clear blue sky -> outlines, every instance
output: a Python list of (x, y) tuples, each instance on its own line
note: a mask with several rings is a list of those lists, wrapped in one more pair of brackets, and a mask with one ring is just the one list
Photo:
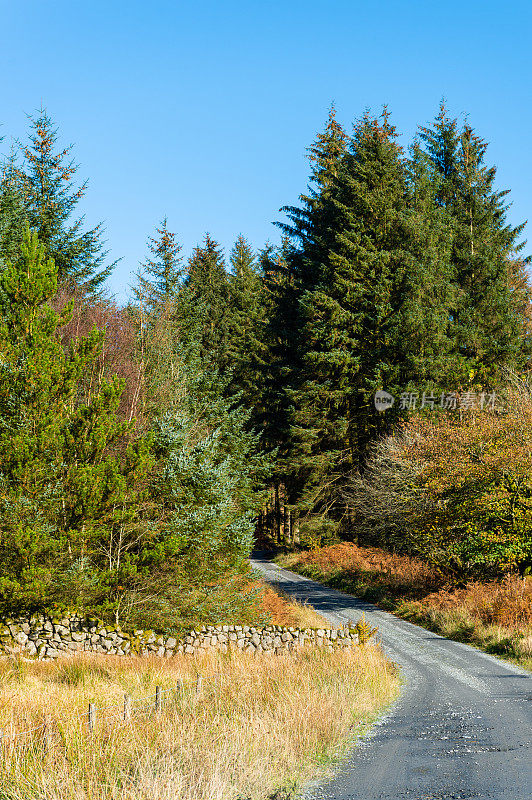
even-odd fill
[(83, 3), (70, 0), (0, 0), (1, 130), (6, 136), (23, 136), (27, 118), (42, 102), (53, 116), (66, 143), (74, 143), (80, 178), (89, 177), (89, 189), (82, 208), (90, 225), (104, 219), (111, 258), (123, 257), (109, 285), (120, 300), (125, 298), (132, 273), (146, 254), (145, 240), (165, 213), (188, 254), (207, 230), (228, 250), (240, 231), (257, 247), (279, 236), (272, 224), (281, 205), (294, 202), (305, 187), (308, 169), (304, 151), (324, 123), (331, 100), (336, 103), (339, 119), (347, 125), (367, 107), (377, 110), (387, 102), (394, 122), (409, 142), (418, 124), (431, 120), (443, 95), (455, 116), (468, 112), (471, 123), (490, 143), (488, 159), (498, 166), (498, 185), (512, 190), (511, 221), (518, 222), (531, 216), (532, 151), (529, 141), (532, 124), (530, 47), (532, 4), (526, 0), (471, 2), (322, 0), (185, 0), (93, 0)]

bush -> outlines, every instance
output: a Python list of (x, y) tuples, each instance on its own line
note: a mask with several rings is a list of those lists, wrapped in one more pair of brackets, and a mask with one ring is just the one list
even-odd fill
[(526, 383), (516, 380), (504, 390), (504, 403), (492, 412), (476, 410), (412, 416), (398, 432), (383, 439), (374, 446), (363, 473), (352, 475), (345, 495), (357, 512), (357, 530), (360, 540), (382, 545), (420, 556), (448, 571), (464, 575), (499, 575), (516, 568), (523, 570), (532, 566), (532, 450), (529, 444), (532, 433), (532, 394)]

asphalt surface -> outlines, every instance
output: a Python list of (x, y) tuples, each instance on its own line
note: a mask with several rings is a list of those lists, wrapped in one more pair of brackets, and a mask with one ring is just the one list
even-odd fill
[(400, 666), (405, 682), (400, 698), (335, 773), (335, 777), (324, 785), (310, 787), (303, 795), (306, 800), (517, 800), (532, 800), (532, 675), (504, 661), (480, 652), (469, 646), (451, 641), (400, 619), (352, 596), (328, 588), (274, 565), (265, 558), (254, 558), (252, 564), (265, 574), (266, 579), (301, 601), (307, 601), (334, 624), (357, 621), (363, 611), (369, 624), (379, 629), (379, 638), (387, 655)]

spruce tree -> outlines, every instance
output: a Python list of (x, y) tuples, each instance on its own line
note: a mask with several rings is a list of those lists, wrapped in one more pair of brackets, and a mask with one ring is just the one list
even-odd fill
[(134, 295), (137, 302), (145, 303), (147, 313), (155, 312), (169, 299), (175, 296), (179, 290), (183, 274), (181, 246), (177, 241), (176, 234), (168, 230), (167, 217), (165, 216), (156, 232), (156, 236), (148, 238), (148, 248), (150, 255), (141, 266), (134, 289)]
[(24, 165), (17, 171), (26, 216), (32, 229), (36, 231), (49, 256), (54, 259), (60, 282), (70, 282), (87, 294), (96, 294), (102, 290), (105, 281), (116, 264), (105, 265), (107, 253), (103, 248), (101, 223), (91, 229), (83, 230), (83, 217), (71, 220), (77, 205), (86, 192), (87, 180), (77, 187), (72, 181), (79, 167), (71, 157), (72, 146), (57, 149), (58, 134), (51, 118), (45, 109), (41, 109), (37, 115), (30, 118), (30, 130), (28, 143), (19, 145)]
[(23, 237), (25, 214), (22, 192), (18, 178), (18, 171), (16, 161), (16, 155), (13, 151), (3, 166), (0, 181), (0, 269), (4, 266), (6, 261), (15, 259), (18, 255)]
[(230, 320), (231, 324), (230, 337), (230, 361), (232, 369), (232, 391), (241, 392), (242, 400), (248, 408), (256, 407), (260, 398), (265, 355), (264, 326), (265, 322), (263, 289), (254, 252), (244, 237), (240, 235), (237, 239), (230, 255), (230, 301), (231, 311)]
[(409, 263), (404, 216), (406, 208), (406, 182), (401, 151), (385, 110), (381, 121), (366, 115), (356, 124), (346, 155), (342, 158), (324, 201), (322, 218), (328, 222), (325, 234), (317, 233), (318, 243), (327, 242), (315, 267), (315, 287), (304, 291), (299, 300), (300, 329), (298, 339), (300, 370), (291, 395), (294, 402), (292, 433), (294, 445), (292, 453), (304, 487), (301, 501), (309, 513), (318, 512), (321, 526), (329, 530), (331, 520), (349, 522), (350, 512), (341, 498), (341, 489), (347, 473), (362, 464), (367, 446), (373, 438), (384, 432), (392, 417), (385, 418), (374, 409), (373, 398), (375, 390), (384, 388), (393, 393), (399, 390), (400, 371), (397, 359), (401, 334), (399, 327), (400, 313), (404, 300), (404, 285)]
[(184, 291), (180, 295), (181, 302), (176, 310), (180, 316), (183, 331), (185, 331), (191, 308), (196, 308), (196, 314), (202, 311), (203, 321), (201, 336), (201, 354), (212, 358), (217, 366), (223, 369), (228, 367), (230, 359), (230, 341), (232, 322), (231, 318), (232, 310), (230, 306), (229, 282), (222, 250), (218, 243), (206, 234), (203, 245), (195, 248), (189, 260), (185, 281)]
[(408, 208), (405, 217), (405, 227), (407, 232), (409, 267), (405, 274), (404, 297), (399, 324), (402, 335), (398, 339), (398, 363), (400, 367), (400, 384), (404, 390), (433, 392), (438, 397), (442, 391), (455, 387), (454, 376), (465, 370), (456, 351), (456, 343), (451, 320), (455, 313), (458, 294), (452, 264), (452, 229), (448, 215), (437, 200), (442, 178), (435, 174), (430, 160), (416, 140), (410, 149), (410, 156), (405, 165), (408, 190), (407, 195)]
[(456, 358), (455, 384), (473, 382), (485, 385), (498, 380), (505, 366), (521, 367), (527, 365), (529, 357), (528, 346), (521, 337), (523, 323), (518, 306), (514, 304), (510, 275), (513, 261), (526, 244), (519, 241), (525, 223), (512, 227), (507, 221), (507, 192), (495, 189), (496, 169), (485, 165), (487, 143), (479, 137), (467, 122), (460, 128), (456, 119), (450, 118), (442, 102), (434, 124), (420, 128), (420, 141), (429, 158), (437, 190), (435, 199), (448, 218), (452, 239), (451, 266), (456, 301), (450, 311)]
[(331, 106), (325, 127), (307, 151), (311, 169), (307, 191), (300, 196), (300, 206), (286, 206), (281, 209), (288, 216), (288, 222), (275, 222), (285, 235), (280, 248), (266, 247), (261, 257), (267, 322), (265, 330), (267, 353), (262, 405), (262, 417), (265, 442), (278, 450), (278, 460), (275, 479), (276, 488), (282, 485), (287, 489), (289, 503), (295, 503), (301, 492), (303, 479), (294, 454), (291, 421), (293, 402), (290, 389), (297, 381), (302, 369), (301, 360), (304, 350), (299, 343), (301, 331), (304, 325), (300, 300), (305, 292), (314, 288), (320, 279), (321, 269), (334, 234), (330, 198), (346, 150), (347, 136), (336, 118), (336, 110)]
[(325, 258), (330, 244), (336, 233), (330, 217), (331, 207), (329, 200), (344, 157), (346, 152), (347, 136), (341, 125), (337, 122), (335, 109), (332, 105), (324, 131), (318, 134), (315, 141), (308, 149), (308, 158), (312, 168), (307, 193), (300, 195), (301, 206), (284, 206), (281, 210), (285, 212), (289, 219), (289, 223), (275, 222), (288, 240), (293, 243), (293, 249), (287, 255), (288, 264), (293, 277), (296, 289), (300, 293), (313, 287), (320, 278), (320, 265)]

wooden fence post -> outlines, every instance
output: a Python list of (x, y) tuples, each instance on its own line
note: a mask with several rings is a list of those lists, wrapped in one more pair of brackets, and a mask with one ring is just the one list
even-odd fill
[(176, 694), (176, 700), (180, 698), (183, 690), (183, 682), (181, 679), (177, 679), (176, 684), (175, 692)]
[(160, 686), (156, 686), (155, 697), (155, 713), (157, 714), (160, 712), (161, 708), (161, 688)]
[(91, 734), (94, 730), (96, 718), (96, 707), (94, 703), (89, 703), (88, 712), (88, 729)]
[(43, 746), (46, 753), (50, 750), (52, 731), (52, 724), (51, 726), (52, 718), (50, 714), (46, 714), (44, 718), (43, 733)]
[(123, 713), (123, 720), (127, 722), (131, 720), (131, 700), (128, 694), (124, 694)]
[(200, 676), (197, 677), (196, 686), (196, 694), (200, 694), (202, 690), (203, 680), (204, 679)]

